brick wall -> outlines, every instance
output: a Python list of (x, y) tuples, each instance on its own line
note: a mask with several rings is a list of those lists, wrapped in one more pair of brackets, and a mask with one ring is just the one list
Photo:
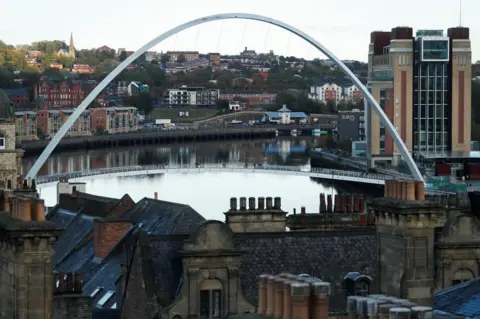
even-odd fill
[(70, 295), (61, 295), (53, 297), (53, 310), (52, 319), (92, 319), (92, 298), (88, 296)]
[(120, 200), (120, 201), (115, 207), (110, 210), (106, 216), (108, 218), (117, 218), (122, 217), (124, 213), (135, 205), (135, 203), (129, 195), (124, 195)]
[(366, 270), (375, 280), (377, 255), (376, 244), (376, 231), (372, 228), (326, 232), (293, 232), (262, 234), (249, 233), (245, 234), (235, 234), (234, 240), (237, 248), (243, 251), (242, 260), (240, 271), (242, 289), (246, 297), (252, 304), (256, 304), (258, 299), (258, 275), (287, 272), (297, 274), (309, 274), (331, 283), (332, 293), (330, 300), (330, 311), (345, 311), (346, 298), (343, 286), (343, 279), (346, 274), (353, 271), (362, 272)]
[(95, 257), (104, 258), (108, 253), (117, 243), (125, 234), (131, 227), (131, 222), (110, 221), (106, 221), (98, 219), (95, 219), (94, 228), (94, 251)]

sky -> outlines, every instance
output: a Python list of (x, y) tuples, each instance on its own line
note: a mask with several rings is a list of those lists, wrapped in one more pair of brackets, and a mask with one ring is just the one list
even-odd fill
[[(2, 15), (0, 22), (0, 39), (10, 44), (25, 44), (42, 40), (62, 40), (68, 42), (72, 31), (77, 49), (89, 49), (106, 45), (114, 49), (136, 50), (157, 36), (185, 22), (208, 15), (237, 12), (259, 14), (282, 21), (303, 31), (321, 43), (341, 59), (367, 60), (370, 32), (376, 30), (388, 30), (397, 26), (410, 26), (415, 29), (444, 29), (460, 25), (460, 11), (462, 11), (461, 26), (469, 27), (472, 46), (473, 61), (480, 60), (480, 20), (477, 15), (480, 10), (480, 0), (463, 0), (460, 7), (460, 0), (403, 0), (399, 1), (371, 0), (337, 0), (333, 1), (317, 0), (243, 0), (239, 1), (225, 0), (184, 0), (180, 1), (150, 0), (86, 0), (71, 2), (60, 0), (26, 0), (18, 1), (0, 0)], [(259, 22), (243, 20), (226, 20), (205, 23), (175, 35), (153, 47), (152, 51), (183, 50), (196, 50), (203, 53), (216, 52), (227, 54), (238, 53), (246, 47), (261, 52), (272, 50), (277, 54), (307, 58), (326, 58), (319, 52), (300, 38), (278, 27)]]

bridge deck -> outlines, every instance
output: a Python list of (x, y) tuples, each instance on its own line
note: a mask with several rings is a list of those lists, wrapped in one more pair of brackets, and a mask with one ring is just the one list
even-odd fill
[(99, 176), (118, 177), (148, 175), (171, 173), (194, 173), (217, 172), (241, 172), (256, 173), (279, 174), (303, 176), (333, 180), (381, 185), (384, 184), (385, 179), (391, 179), (394, 177), (380, 174), (370, 174), (361, 172), (330, 169), (316, 168), (308, 169), (300, 167), (283, 166), (257, 165), (251, 164), (246, 167), (243, 165), (210, 165), (190, 166), (176, 166), (162, 165), (140, 166), (134, 166), (115, 168), (98, 169), (80, 172), (76, 172), (37, 177), (37, 185), (42, 185), (56, 183), (62, 177), (66, 177), (73, 181), (83, 181), (92, 179)]

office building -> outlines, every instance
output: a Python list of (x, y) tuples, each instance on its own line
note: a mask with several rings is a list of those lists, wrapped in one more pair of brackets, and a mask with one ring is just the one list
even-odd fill
[[(368, 73), (368, 88), (383, 110), (411, 152), (418, 155), (433, 153), (462, 152), (470, 151), (471, 78), (471, 46), (468, 28), (459, 27), (449, 29), (446, 36), (442, 30), (420, 30), (413, 34), (413, 29), (408, 27), (398, 27), (389, 32), (372, 32), (369, 50)], [(370, 108), (366, 110), (367, 146), (368, 154), (372, 157), (379, 155), (399, 158), (399, 152), (392, 139), (374, 111)]]
[(354, 109), (350, 111), (339, 111), (338, 115), (337, 134), (339, 140), (361, 141), (365, 139), (365, 127), (364, 112), (358, 109)]
[(164, 96), (164, 102), (169, 105), (173, 107), (180, 106), (201, 106), (205, 107), (210, 106), (215, 106), (217, 100), (219, 96), (219, 90), (215, 89), (207, 89), (203, 87), (191, 87), (183, 86), (176, 89), (166, 89)]

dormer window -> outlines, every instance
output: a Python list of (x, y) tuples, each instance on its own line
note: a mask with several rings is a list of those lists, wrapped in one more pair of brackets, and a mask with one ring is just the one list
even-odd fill
[(370, 276), (362, 274), (358, 272), (349, 272), (344, 278), (344, 282), (347, 296), (368, 296), (370, 292), (370, 287), (373, 280)]

